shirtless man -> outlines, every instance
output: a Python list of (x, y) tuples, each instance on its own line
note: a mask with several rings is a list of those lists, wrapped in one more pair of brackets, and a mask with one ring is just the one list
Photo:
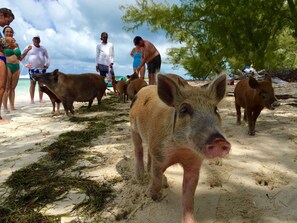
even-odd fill
[(134, 39), (134, 43), (136, 47), (137, 46), (143, 47), (143, 55), (141, 64), (138, 66), (137, 71), (138, 72), (140, 71), (142, 66), (144, 66), (145, 62), (147, 65), (148, 74), (149, 80), (149, 85), (153, 85), (156, 84), (156, 73), (160, 70), (161, 64), (161, 57), (159, 52), (154, 45), (150, 42), (146, 40), (143, 40), (140, 36), (136, 36)]

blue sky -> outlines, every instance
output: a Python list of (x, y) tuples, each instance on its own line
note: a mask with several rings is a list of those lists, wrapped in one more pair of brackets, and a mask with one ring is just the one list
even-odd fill
[[(11, 24), (15, 32), (15, 37), (22, 51), (28, 44), (31, 44), (33, 35), (38, 34), (41, 38), (41, 44), (47, 48), (51, 59), (51, 65), (48, 71), (51, 71), (57, 68), (64, 73), (73, 73), (96, 72), (95, 67), (95, 58), (96, 46), (100, 41), (100, 33), (104, 31), (108, 32), (109, 36), (109, 42), (114, 43), (115, 53), (115, 71), (116, 75), (126, 75), (132, 73), (132, 59), (130, 56), (130, 52), (133, 47), (133, 38), (137, 35), (139, 35), (155, 44), (161, 54), (162, 62), (161, 73), (175, 73), (181, 75), (185, 74), (184, 69), (173, 70), (171, 65), (166, 63), (166, 50), (177, 45), (167, 40), (164, 32), (152, 33), (145, 26), (133, 32), (126, 32), (123, 28), (123, 23), (121, 19), (123, 13), (119, 8), (120, 4), (135, 4), (135, 0), (128, 0), (124, 1), (114, 0), (39, 0), (1, 0), (1, 7), (6, 7), (11, 9), (15, 15), (15, 19)], [(22, 69), (21, 76), (27, 75), (27, 70), (22, 65)]]

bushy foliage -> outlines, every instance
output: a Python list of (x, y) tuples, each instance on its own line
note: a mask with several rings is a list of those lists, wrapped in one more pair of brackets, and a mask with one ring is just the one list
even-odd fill
[(272, 68), (293, 67), (297, 65), (296, 57), (293, 53), (296, 45), (296, 15), (296, 2), (293, 0), (284, 1), (274, 0), (267, 1), (263, 0), (251, 0), (247, 1), (243, 0), (236, 1), (228, 0), (181, 0), (179, 4), (173, 3), (166, 1), (144, 0), (136, 0), (136, 4), (132, 5), (122, 5), (121, 8), (124, 12), (123, 21), (127, 24), (124, 28), (128, 31), (134, 30), (145, 25), (153, 32), (160, 30), (165, 30), (168, 38), (182, 45), (180, 47), (168, 49), (171, 64), (183, 66), (193, 77), (203, 77), (213, 72), (214, 73), (226, 68), (227, 65), (234, 69), (242, 68), (243, 66), (253, 63), (256, 69)]

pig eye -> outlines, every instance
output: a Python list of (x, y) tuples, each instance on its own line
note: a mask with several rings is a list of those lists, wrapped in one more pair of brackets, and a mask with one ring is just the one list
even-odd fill
[(180, 109), (179, 114), (180, 117), (184, 117), (186, 115), (192, 115), (193, 113), (193, 108), (191, 107), (192, 106), (186, 103), (185, 103), (183, 104), (182, 104)]
[(266, 94), (262, 92), (260, 92), (259, 95), (261, 97), (264, 99), (265, 99), (265, 96)]

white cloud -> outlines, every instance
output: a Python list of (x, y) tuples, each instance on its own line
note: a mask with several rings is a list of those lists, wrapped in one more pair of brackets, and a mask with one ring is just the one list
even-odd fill
[[(130, 74), (132, 71), (132, 59), (130, 56), (130, 52), (133, 47), (133, 39), (135, 35), (139, 35), (155, 44), (161, 54), (162, 60), (166, 62), (166, 49), (175, 45), (167, 40), (164, 32), (151, 33), (144, 27), (132, 33), (128, 33), (123, 30), (123, 24), (121, 20), (122, 12), (118, 6), (124, 2), (117, 0), (111, 0), (103, 2), (96, 0), (62, 0), (58, 1), (52, 0), (42, 0), (38, 1), (32, 0), (1, 0), (2, 7), (6, 7), (11, 9), (15, 15), (15, 19), (11, 25), (15, 31), (15, 37), (21, 48), (22, 49), (32, 42), (32, 36), (37, 33), (41, 36), (41, 44), (47, 48), (51, 59), (51, 65), (49, 70), (53, 70), (57, 68), (66, 73), (72, 73), (95, 72), (95, 54), (96, 46), (100, 41), (100, 33), (104, 31), (109, 32), (109, 41), (113, 43), (115, 48), (115, 71), (119, 74)], [(172, 65), (162, 64), (162, 71), (167, 73), (172, 72), (180, 74), (184, 74), (184, 70), (178, 71), (171, 71)], [(136, 1), (128, 0), (124, 4), (132, 4)], [(22, 69), (22, 74), (26, 74), (26, 69)]]

